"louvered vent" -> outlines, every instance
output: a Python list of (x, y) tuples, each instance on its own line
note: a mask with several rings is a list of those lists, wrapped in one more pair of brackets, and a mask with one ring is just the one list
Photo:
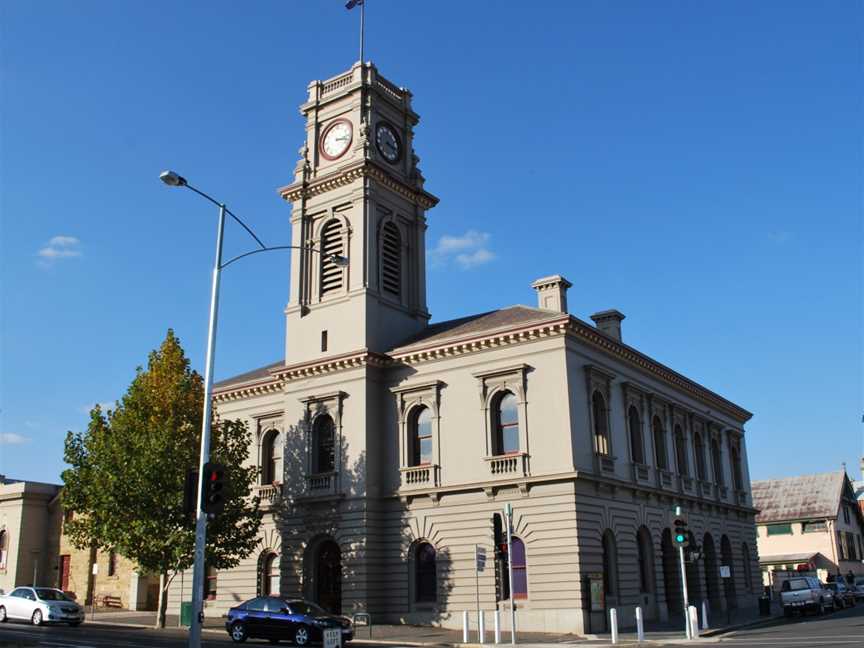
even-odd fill
[(392, 222), (387, 222), (383, 228), (382, 235), (382, 284), (383, 290), (397, 296), (401, 296), (401, 242), (399, 230)]
[(343, 248), (343, 240), (340, 221), (334, 219), (324, 225), (321, 236), (321, 296), (340, 290), (343, 286), (343, 269), (335, 264), (331, 259), (332, 255), (344, 255)]

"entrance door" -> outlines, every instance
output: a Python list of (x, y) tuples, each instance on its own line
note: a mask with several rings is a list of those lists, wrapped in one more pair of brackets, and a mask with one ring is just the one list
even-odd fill
[(337, 544), (331, 540), (326, 540), (319, 546), (316, 564), (316, 599), (318, 604), (327, 611), (336, 614), (341, 614), (341, 553)]
[(68, 591), (69, 587), (70, 563), (70, 555), (60, 555), (60, 589), (64, 591)]

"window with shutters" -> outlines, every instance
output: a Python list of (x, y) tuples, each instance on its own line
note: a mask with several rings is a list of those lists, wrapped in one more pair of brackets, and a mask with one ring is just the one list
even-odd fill
[(344, 245), (341, 221), (334, 218), (325, 224), (321, 231), (320, 254), (320, 297), (343, 289), (343, 268), (335, 264), (332, 260), (333, 255), (344, 256)]
[(381, 248), (381, 274), (382, 290), (398, 298), (401, 297), (401, 237), (397, 226), (392, 222), (388, 222), (382, 227)]

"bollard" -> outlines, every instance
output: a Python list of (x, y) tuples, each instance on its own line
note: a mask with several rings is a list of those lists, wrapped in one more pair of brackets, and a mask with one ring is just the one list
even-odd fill
[(494, 640), (495, 644), (500, 644), (501, 642), (500, 612), (497, 608), (494, 612)]
[(469, 615), (468, 611), (463, 611), (463, 643), (469, 643)]
[(483, 644), (485, 643), (485, 612), (482, 610), (478, 610), (478, 643)]
[(709, 629), (708, 607), (707, 602), (704, 598), (702, 601), (702, 625), (701, 629), (704, 631)]
[(637, 641), (641, 643), (645, 641), (644, 630), (644, 625), (642, 608), (637, 606), (635, 610), (636, 617), (637, 633)]
[(615, 608), (611, 608), (610, 611), (611, 641), (612, 644), (618, 644), (618, 632), (617, 615), (617, 611)]
[(695, 640), (699, 638), (699, 626), (698, 611), (695, 606), (691, 605), (688, 608), (691, 632), (691, 639)]

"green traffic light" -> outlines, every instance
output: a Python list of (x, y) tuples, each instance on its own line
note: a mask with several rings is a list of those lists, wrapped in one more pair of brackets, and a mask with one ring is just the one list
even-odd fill
[(680, 534), (676, 535), (676, 542), (681, 543), (683, 543), (685, 539), (684, 535)]

